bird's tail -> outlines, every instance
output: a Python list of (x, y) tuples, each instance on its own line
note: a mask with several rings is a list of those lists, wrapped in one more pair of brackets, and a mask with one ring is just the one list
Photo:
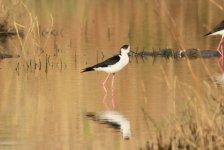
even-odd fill
[(81, 73), (90, 71), (94, 71), (95, 70), (91, 67), (90, 67), (83, 69), (81, 72)]
[(208, 35), (212, 34), (212, 32), (210, 32), (204, 35), (202, 36), (210, 36)]

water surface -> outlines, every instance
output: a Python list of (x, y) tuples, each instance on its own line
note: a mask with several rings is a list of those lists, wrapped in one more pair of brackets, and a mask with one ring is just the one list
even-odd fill
[[(213, 75), (223, 75), (218, 64), (218, 58), (189, 60), (185, 59), (178, 60), (159, 58), (136, 59), (131, 57), (131, 63), (124, 69), (116, 74), (115, 85), (115, 91), (116, 111), (123, 115), (131, 124), (131, 139), (127, 141), (123, 139), (120, 132), (106, 125), (87, 119), (85, 115), (89, 112), (94, 112), (98, 113), (108, 111), (102, 101), (104, 94), (102, 83), (107, 74), (99, 72), (80, 73), (81, 69), (90, 65), (94, 64), (119, 52), (119, 48), (124, 44), (130, 44), (132, 50), (151, 50), (168, 47), (176, 49), (186, 48), (215, 49), (220, 37), (201, 37), (222, 19), (223, 11), (209, 1), (162, 1), (158, 3), (152, 0), (146, 1), (103, 1), (73, 0), (68, 1), (40, 1), (24, 3), (29, 10), (25, 12), (23, 4), (18, 4), (15, 15), (15, 21), (25, 26), (24, 32), (28, 36), (23, 39), (24, 49), (22, 49), (18, 38), (9, 39), (3, 46), (5, 51), (21, 55), (20, 59), (5, 59), (0, 62), (0, 83), (3, 87), (0, 91), (1, 98), (0, 105), (0, 148), (5, 149), (53, 149), (138, 149), (145, 146), (148, 139), (152, 137), (154, 133), (153, 122), (163, 129), (169, 123), (168, 119), (174, 113), (185, 107), (187, 100), (195, 98), (199, 92), (202, 97), (209, 91), (215, 96), (219, 96), (222, 91), (222, 87), (215, 84), (210, 80)], [(38, 28), (34, 28), (29, 34), (30, 24), (30, 12), (34, 21), (37, 16), (40, 34), (33, 34)], [(27, 68), (27, 63), (32, 59), (42, 69)], [(145, 119), (144, 111), (153, 121), (148, 123)], [(223, 1), (220, 0), (216, 2), (223, 6)], [(109, 91), (108, 96), (110, 104), (111, 95)], [(110, 91), (110, 79), (107, 86)], [(49, 56), (49, 63), (45, 62)], [(20, 69), (16, 69), (18, 65)]]

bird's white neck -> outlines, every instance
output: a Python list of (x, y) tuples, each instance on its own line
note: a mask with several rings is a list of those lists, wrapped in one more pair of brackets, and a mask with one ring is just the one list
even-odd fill
[(121, 51), (120, 55), (123, 56), (128, 56), (128, 52), (124, 50), (121, 50)]

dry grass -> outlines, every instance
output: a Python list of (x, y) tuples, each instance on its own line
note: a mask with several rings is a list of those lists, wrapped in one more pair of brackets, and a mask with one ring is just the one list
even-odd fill
[(222, 11), (224, 11), (224, 7), (221, 5), (223, 4), (221, 4), (215, 0), (210, 0), (208, 1)]
[[(169, 89), (171, 94), (173, 94), (171, 101), (172, 105), (170, 109), (170, 114), (164, 117), (166, 124), (162, 127), (155, 121), (151, 118), (149, 113), (142, 107), (142, 112), (147, 126), (155, 132), (150, 134), (152, 135), (146, 144), (146, 146), (140, 149), (152, 150), (157, 149), (161, 150), (186, 149), (224, 149), (224, 97), (222, 94), (222, 89), (218, 89), (217, 86), (204, 81), (203, 82), (197, 77), (192, 68), (191, 62), (187, 59), (187, 64), (191, 74), (196, 84), (194, 85), (189, 85), (187, 82), (181, 81), (175, 78), (175, 82), (167, 76), (163, 68), (162, 69), (163, 77)], [(181, 33), (176, 30), (177, 29), (175, 20), (170, 14), (165, 1), (155, 1), (155, 11), (158, 16), (165, 15), (168, 20), (163, 20), (162, 24), (163, 23), (172, 36), (177, 45), (185, 52), (184, 46), (179, 38)], [(180, 104), (176, 98), (177, 93), (185, 95), (186, 99), (182, 100)], [(224, 8), (214, 0), (210, 0), (210, 2), (221, 10)], [(211, 75), (210, 71), (205, 64), (203, 60), (201, 60), (203, 66), (206, 72), (206, 74)], [(161, 12), (161, 8), (164, 10), (162, 15)], [(189, 93), (193, 93), (190, 97)]]
[(12, 31), (16, 35), (18, 40), (18, 44), (14, 53), (20, 55), (15, 69), (18, 74), (21, 72), (43, 72), (47, 73), (49, 69), (54, 68), (62, 70), (66, 68), (66, 65), (61, 57), (59, 57), (62, 51), (57, 49), (57, 45), (56, 44), (55, 49), (51, 50), (47, 47), (49, 41), (52, 37), (56, 36), (53, 32), (54, 22), (52, 14), (48, 14), (50, 22), (49, 27), (46, 31), (40, 30), (40, 26), (38, 17), (32, 11), (29, 6), (29, 1), (17, 0), (12, 0), (11, 4), (6, 1), (0, 0), (0, 3), (2, 7), (0, 11), (0, 24), (4, 25), (4, 31)]
[[(169, 79), (163, 79), (167, 81), (167, 84), (174, 95), (173, 97), (181, 90), (182, 94), (186, 95), (186, 99), (184, 99), (181, 103), (177, 100), (171, 99), (173, 104), (169, 115), (164, 117), (166, 123), (162, 127), (153, 120), (143, 107), (142, 110), (147, 126), (155, 132), (151, 138), (143, 149), (151, 150), (152, 149), (216, 149), (222, 149), (224, 146), (224, 99), (223, 95), (219, 94), (215, 95), (213, 90), (211, 86), (206, 82), (203, 83), (203, 87), (198, 87), (202, 85), (194, 87), (182, 81), (176, 81), (172, 83), (169, 82)], [(195, 93), (191, 96), (189, 96), (189, 93)]]

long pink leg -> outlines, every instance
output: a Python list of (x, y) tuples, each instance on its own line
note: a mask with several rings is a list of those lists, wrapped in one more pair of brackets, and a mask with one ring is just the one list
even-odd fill
[(115, 89), (114, 91), (114, 86), (115, 74), (113, 74), (111, 86), (112, 92), (112, 106), (114, 110), (115, 106), (115, 102), (114, 98), (115, 92), (114, 94)]
[(103, 86), (103, 88), (105, 92), (105, 94), (103, 98), (103, 102), (106, 108), (109, 109), (108, 105), (107, 104), (107, 98), (106, 100), (107, 96), (107, 90), (105, 86), (106, 83), (110, 75), (109, 73), (105, 79), (102, 84)]
[(220, 49), (221, 55), (222, 60), (223, 58), (223, 45), (221, 43)]
[(223, 52), (223, 47), (224, 43), (223, 41), (220, 47), (221, 47), (221, 56), (222, 54), (221, 59), (222, 67), (223, 69), (223, 61), (224, 57)]
[(224, 66), (223, 61), (223, 57), (221, 57), (218, 61), (218, 65), (222, 73), (224, 73)]
[(217, 50), (221, 55), (223, 58), (223, 52), (222, 47), (220, 50), (220, 46), (221, 47), (223, 43), (223, 39), (224, 37), (222, 37), (218, 45)]
[[(221, 47), (222, 59), (224, 56), (223, 52), (224, 54), (223, 49), (224, 43), (222, 39), (222, 41)], [(224, 37), (222, 37), (223, 40)]]

